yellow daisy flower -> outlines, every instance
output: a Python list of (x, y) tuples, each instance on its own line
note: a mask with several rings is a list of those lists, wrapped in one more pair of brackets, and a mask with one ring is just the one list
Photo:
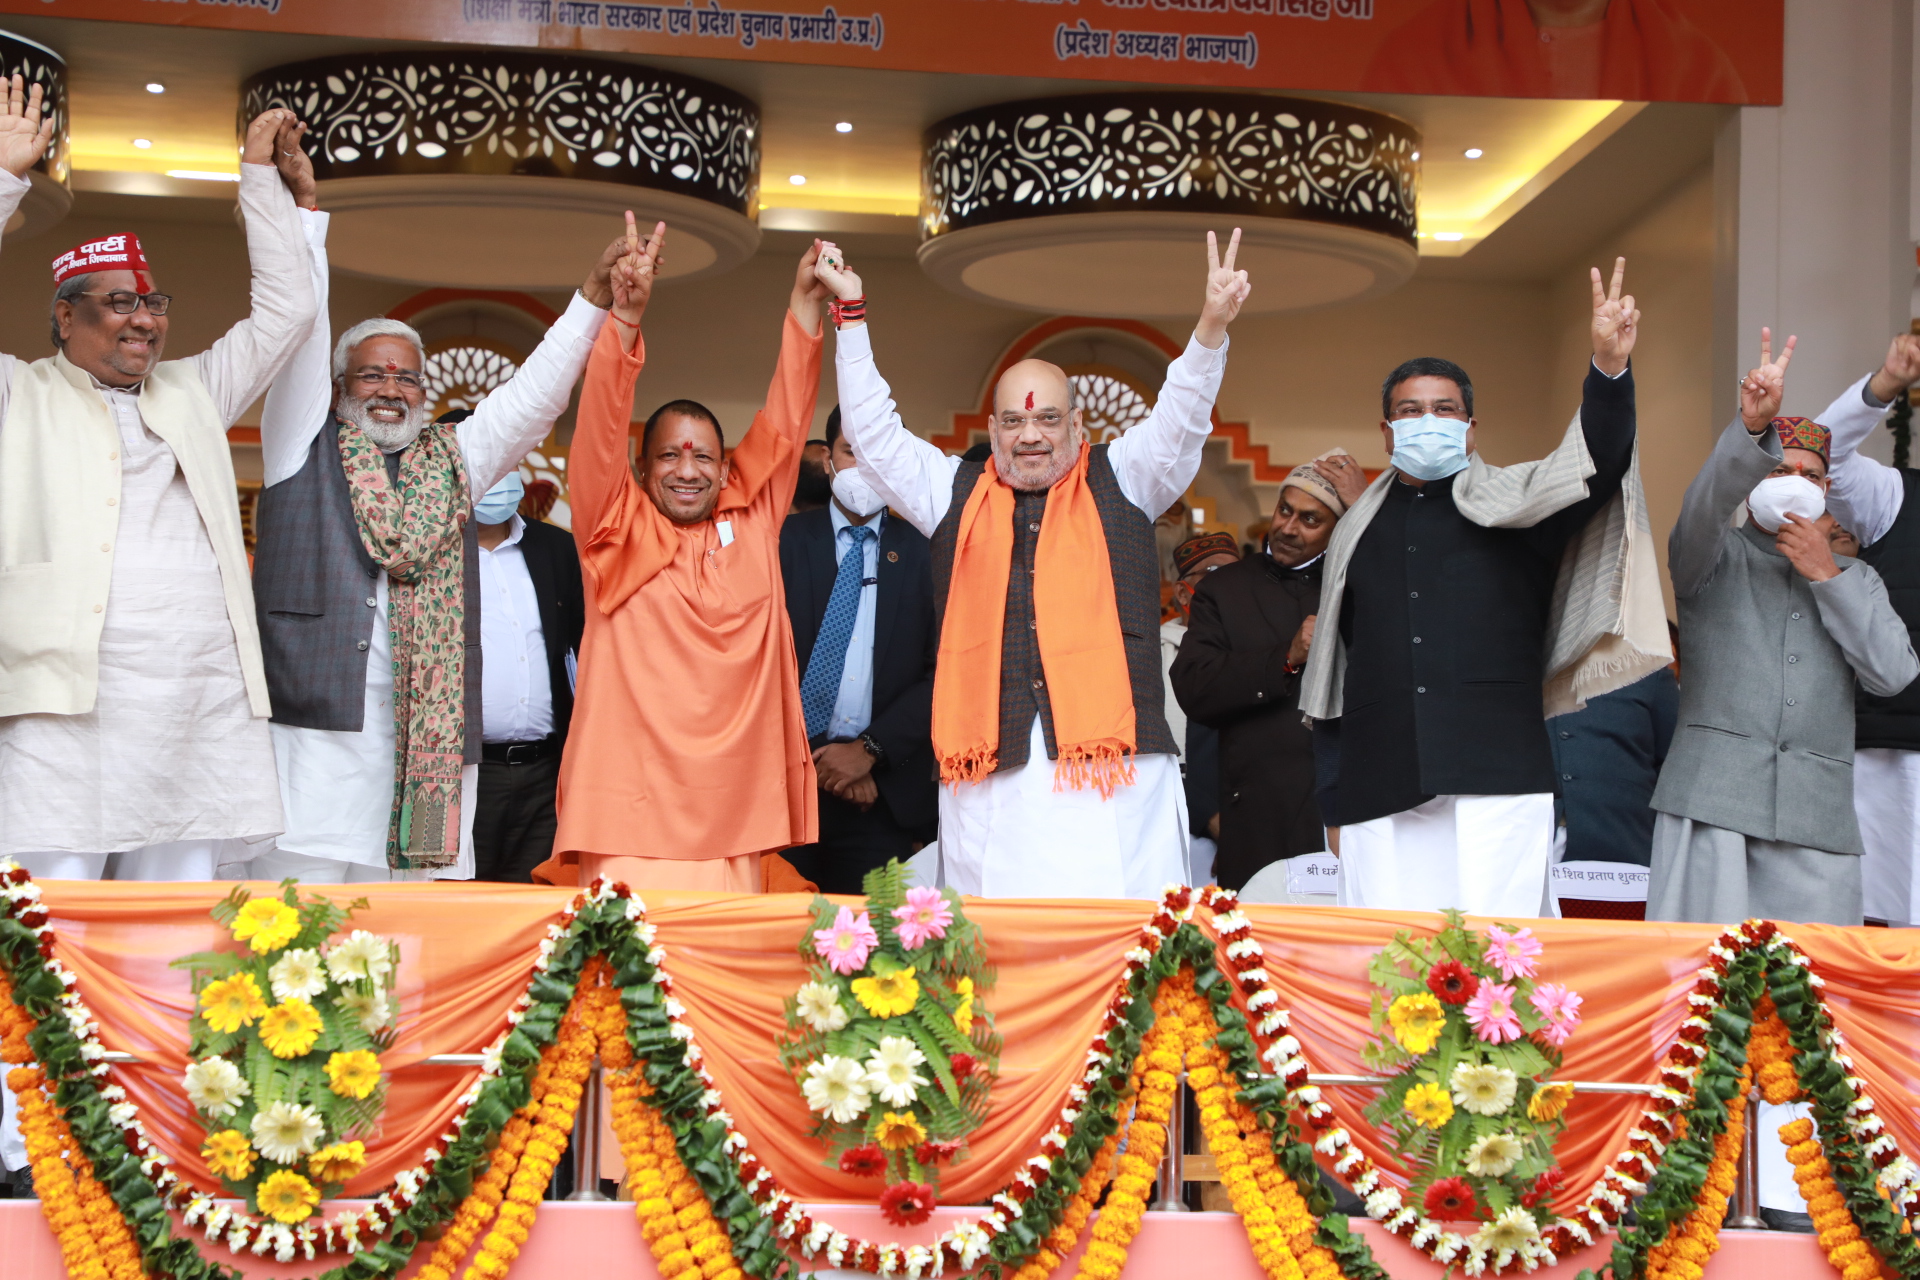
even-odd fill
[(311, 1050), (322, 1029), (322, 1022), (317, 1012), (306, 1001), (295, 999), (286, 1001), (267, 1010), (261, 1019), (259, 1034), (263, 1043), (274, 1056), (285, 1059), (301, 1056)]
[(311, 1216), (320, 1201), (320, 1191), (306, 1178), (289, 1170), (278, 1170), (266, 1177), (258, 1186), (256, 1196), (259, 1210), (276, 1221), (288, 1224), (298, 1223)]
[(1574, 1096), (1574, 1090), (1572, 1084), (1555, 1082), (1544, 1085), (1536, 1089), (1528, 1105), (1528, 1118), (1540, 1122), (1547, 1122), (1556, 1119), (1564, 1112)]
[(294, 908), (275, 898), (253, 898), (241, 907), (232, 927), (233, 935), (238, 941), (247, 943), (257, 955), (279, 950), (292, 941), (300, 931), (299, 914)]
[(242, 973), (230, 978), (209, 983), (200, 994), (200, 1007), (205, 1020), (216, 1033), (231, 1034), (260, 1017), (267, 1009), (261, 990), (252, 974)]
[(973, 980), (969, 977), (963, 977), (958, 980), (955, 989), (960, 1001), (952, 1014), (952, 1019), (956, 1028), (962, 1035), (970, 1035), (973, 1022), (973, 1007), (975, 992)]
[(917, 1002), (920, 990), (913, 967), (906, 967), (892, 974), (855, 979), (851, 984), (854, 995), (872, 1016), (886, 1018), (908, 1014)]
[(1426, 1053), (1434, 1047), (1445, 1026), (1445, 1009), (1434, 995), (1423, 993), (1398, 997), (1389, 1007), (1388, 1016), (1395, 1037), (1408, 1052), (1417, 1055)]
[(915, 1147), (926, 1140), (927, 1132), (917, 1118), (910, 1113), (887, 1111), (881, 1117), (874, 1130), (874, 1139), (886, 1150), (904, 1150)]
[(249, 1176), (254, 1166), (255, 1158), (249, 1138), (237, 1130), (227, 1129), (209, 1135), (200, 1151), (211, 1170), (218, 1176), (229, 1181), (240, 1181)]
[(322, 1183), (343, 1183), (361, 1172), (366, 1162), (365, 1147), (361, 1141), (334, 1144), (316, 1151), (309, 1158), (309, 1169), (315, 1179)]
[(1421, 1083), (1410, 1089), (1404, 1098), (1403, 1109), (1417, 1121), (1428, 1128), (1437, 1130), (1445, 1126), (1454, 1114), (1454, 1108), (1447, 1091), (1434, 1083)]
[(368, 1097), (378, 1085), (380, 1074), (379, 1060), (376, 1054), (365, 1049), (333, 1053), (326, 1064), (330, 1090), (339, 1096), (360, 1099)]

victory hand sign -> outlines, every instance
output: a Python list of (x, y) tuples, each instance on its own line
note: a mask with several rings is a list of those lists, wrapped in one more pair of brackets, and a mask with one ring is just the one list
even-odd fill
[(1741, 416), (1748, 433), (1759, 436), (1779, 413), (1784, 393), (1784, 375), (1797, 341), (1797, 335), (1790, 336), (1777, 361), (1772, 359), (1770, 328), (1762, 327), (1761, 363), (1741, 380), (1739, 387)]
[(637, 339), (640, 320), (648, 303), (662, 256), (666, 226), (659, 221), (644, 244), (640, 241), (633, 212), (628, 210), (626, 216), (628, 250), (612, 270), (610, 280), (613, 296), (612, 316), (633, 330)]
[(1239, 312), (1250, 292), (1248, 272), (1234, 268), (1241, 237), (1240, 228), (1234, 228), (1224, 260), (1220, 256), (1216, 236), (1210, 230), (1207, 235), (1208, 261), (1209, 270), (1202, 312), (1194, 334), (1201, 345), (1211, 350), (1218, 349), (1224, 340), (1227, 327)]
[(21, 75), (16, 72), (6, 93), (5, 113), (0, 115), (0, 167), (21, 179), (44, 155), (52, 139), (55, 124), (51, 116), (42, 119), (42, 87), (37, 83), (27, 90)]
[(1621, 290), (1624, 276), (1625, 258), (1616, 258), (1610, 285), (1604, 288), (1599, 268), (1591, 269), (1593, 307), (1592, 340), (1595, 364), (1606, 376), (1616, 377), (1626, 368), (1637, 337), (1637, 326), (1641, 315), (1631, 294), (1622, 298)]

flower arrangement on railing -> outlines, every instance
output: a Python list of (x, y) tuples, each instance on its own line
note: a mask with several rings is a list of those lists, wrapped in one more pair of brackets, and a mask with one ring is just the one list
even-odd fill
[(830, 1163), (844, 1172), (887, 1179), (879, 1204), (895, 1226), (923, 1223), (937, 1204), (940, 1168), (963, 1159), (967, 1140), (984, 1119), (1001, 1045), (990, 1015), (980, 1000), (992, 983), (979, 930), (966, 918), (957, 896), (931, 887), (906, 887), (903, 864), (895, 861), (866, 875), (864, 911), (814, 898), (814, 923), (799, 947), (809, 966), (809, 980), (786, 1002), (788, 1037), (780, 1045), (781, 1061), (794, 1075), (811, 1112), (819, 1116), (811, 1135), (827, 1144)]
[[(1472, 1255), (1462, 1238), (1425, 1226), (1340, 1128), (1314, 1085), (1245, 918), (1224, 890), (1170, 890), (1131, 948), (1081, 1079), (1068, 1088), (1059, 1120), (1005, 1190), (926, 1247), (852, 1238), (796, 1202), (732, 1123), (681, 1006), (644, 906), (624, 888), (595, 882), (548, 929), (523, 994), (451, 1124), (422, 1161), (347, 1226), (236, 1224), (220, 1237), (233, 1248), (290, 1259), (336, 1249), (351, 1255), (320, 1280), (383, 1280), (429, 1251), (419, 1280), (499, 1280), (509, 1274), (567, 1138), (595, 1054), (604, 1064), (640, 1228), (666, 1280), (786, 1280), (800, 1258), (907, 1280), (971, 1271), (1046, 1280), (1089, 1231), (1092, 1240), (1073, 1280), (1114, 1280), (1140, 1225), (1178, 1071), (1184, 1062), (1206, 1132), (1263, 1271), (1274, 1280), (1387, 1280), (1363, 1239), (1332, 1214), (1315, 1152), (1362, 1194), (1387, 1229), (1468, 1274), (1492, 1273), (1498, 1257)], [(1753, 921), (1715, 942), (1648, 1113), (1584, 1205), (1542, 1234), (1556, 1256), (1595, 1239), (1639, 1195), (1636, 1222), (1622, 1229), (1606, 1272), (1614, 1280), (1696, 1280), (1723, 1210), (1745, 1079), (1768, 1080), (1761, 998), (1770, 994), (1791, 1053), (1788, 1065), (1819, 1127), (1782, 1133), (1823, 1228), (1820, 1242), (1848, 1280), (1920, 1275), (1911, 1225), (1920, 1218), (1920, 1173), (1895, 1149), (1827, 1016), (1809, 960), (1770, 924)], [(239, 1272), (206, 1259), (168, 1216), (195, 1196), (148, 1141), (137, 1111), (115, 1084), (74, 975), (55, 958), (53, 932), (30, 877), (0, 858), (0, 1054), (19, 1102), (37, 1189), (71, 1275), (239, 1280)], [(1192, 917), (1211, 911), (1212, 935)]]
[(365, 899), (342, 908), (323, 895), (300, 901), (296, 881), (287, 880), (276, 896), (254, 897), (240, 886), (210, 912), (239, 948), (198, 953), (172, 962), (190, 972), (196, 1009), (189, 1023), (190, 1045), (184, 1088), (207, 1133), (201, 1154), (228, 1192), (280, 1224), (298, 1224), (313, 1215), (322, 1196), (333, 1196), (365, 1166), (364, 1138), (376, 1128), (388, 1092), (378, 1055), (393, 1042), (396, 945), (360, 929), (334, 941)]
[(1426, 1221), (1475, 1221), (1481, 1226), (1465, 1240), (1470, 1257), (1482, 1263), (1489, 1257), (1537, 1264), (1553, 1255), (1540, 1236), (1553, 1220), (1549, 1201), (1564, 1180), (1552, 1147), (1566, 1127), (1563, 1114), (1572, 1097), (1571, 1085), (1551, 1083), (1564, 1044), (1580, 1022), (1581, 997), (1557, 983), (1535, 982), (1542, 946), (1529, 929), (1494, 926), (1479, 934), (1468, 929), (1460, 912), (1448, 911), (1438, 934), (1420, 938), (1402, 930), (1371, 959), (1373, 1040), (1362, 1049), (1366, 1066), (1393, 1078), (1364, 1112), (1408, 1167), (1410, 1199), (1424, 1208)]

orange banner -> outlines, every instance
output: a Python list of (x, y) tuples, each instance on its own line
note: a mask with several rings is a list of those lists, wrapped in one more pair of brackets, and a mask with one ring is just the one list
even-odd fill
[(1773, 104), (1781, 102), (1784, 0), (1606, 0), (1598, 17), (1561, 0), (1023, 0), (712, 0), (645, 3), (622, 0), (65, 0), (51, 11), (43, 0), (0, 0), (0, 12), (264, 32), (997, 75), (1324, 91)]
[[(482, 1051), (528, 983), (538, 945), (573, 891), (446, 883), (435, 885), (356, 885), (329, 892), (372, 901), (354, 923), (400, 942), (401, 1038), (383, 1060), (394, 1076), (384, 1128), (370, 1144), (370, 1166), (348, 1191), (360, 1195), (415, 1163), (448, 1122), (475, 1069), (421, 1065), (432, 1054)], [(804, 895), (731, 896), (662, 892), (645, 895), (670, 976), (727, 1107), (758, 1156), (802, 1200), (869, 1200), (873, 1184), (826, 1168), (799, 1089), (780, 1065), (775, 1042), (784, 1032), (783, 1002), (806, 978), (798, 944), (810, 921)], [(952, 1205), (980, 1201), (1003, 1186), (1054, 1124), (1152, 905), (1141, 901), (968, 901), (967, 913), (982, 928), (999, 981), (987, 999), (1006, 1043), (990, 1115), (970, 1143), (970, 1157), (943, 1178), (943, 1199)], [(167, 962), (216, 943), (219, 931), (206, 913), (226, 885), (42, 882), (62, 958), (103, 1027), (105, 1047), (137, 1053), (154, 1065), (114, 1068), (158, 1144), (196, 1180), (211, 1187), (197, 1153), (201, 1135), (181, 1088), (190, 1000), (187, 975)], [(1587, 1020), (1568, 1043), (1560, 1079), (1650, 1083), (1686, 1012), (1686, 998), (1718, 927), (1529, 920), (1545, 946), (1540, 976), (1581, 993)], [(1830, 1009), (1885, 1123), (1905, 1152), (1920, 1153), (1920, 1065), (1910, 1047), (1920, 1039), (1920, 932), (1791, 925), (1785, 928), (1813, 958)], [(1274, 984), (1314, 1072), (1364, 1073), (1359, 1051), (1368, 1038), (1366, 964), (1397, 928), (1437, 928), (1439, 916), (1325, 908), (1247, 907)], [(1580, 1199), (1621, 1149), (1643, 1103), (1634, 1097), (1581, 1095), (1569, 1111), (1570, 1133), (1559, 1148), (1570, 1204)], [(1370, 1090), (1328, 1089), (1341, 1121), (1375, 1160), (1397, 1169), (1360, 1114)]]

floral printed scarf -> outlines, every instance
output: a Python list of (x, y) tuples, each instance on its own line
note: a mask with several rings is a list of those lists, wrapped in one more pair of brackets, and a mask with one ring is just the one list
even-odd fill
[(342, 420), (337, 431), (340, 453), (363, 546), (388, 575), (396, 762), (395, 802), (389, 825), (387, 858), (390, 869), (405, 870), (453, 866), (461, 848), (460, 785), (465, 743), (464, 590), (463, 531), (471, 509), (467, 478), (455, 425), (430, 424), (402, 454), (397, 489), (389, 478), (384, 454), (359, 427)]

